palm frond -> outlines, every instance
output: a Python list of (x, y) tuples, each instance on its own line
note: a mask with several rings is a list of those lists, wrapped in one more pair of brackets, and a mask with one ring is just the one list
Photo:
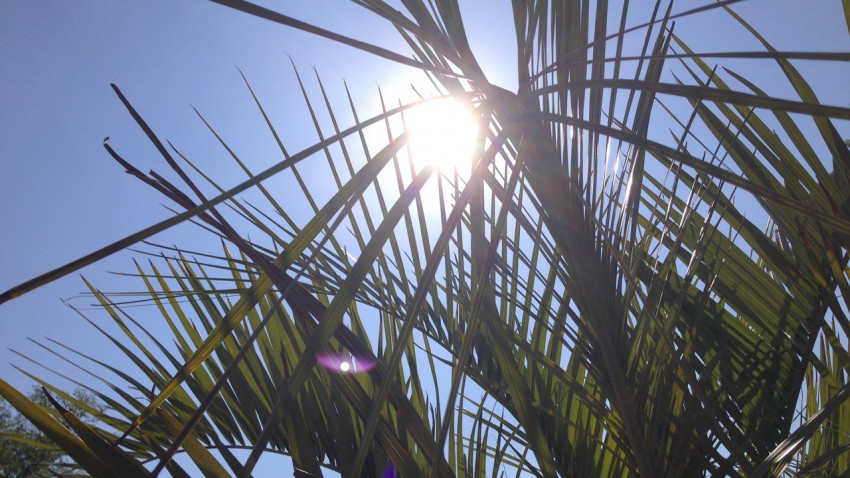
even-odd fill
[[(460, 2), (404, 0), (398, 8), (379, 0), (355, 2), (396, 27), (413, 58), (244, 1), (213, 0), (240, 12), (326, 38), (423, 71), (431, 85), (422, 97), (390, 109), (381, 93), (381, 113), (362, 119), (346, 86), (352, 127), (316, 75), (317, 94), (292, 65), (318, 139), (312, 146), (291, 154), (256, 91), (242, 77), (284, 159), (256, 174), (204, 116), (198, 116), (248, 179), (226, 190), (188, 157), (161, 142), (117, 87), (119, 98), (166, 161), (175, 180), (155, 172), (144, 175), (107, 143), (107, 150), (130, 174), (162, 192), (182, 213), (2, 294), (3, 302), (189, 219), (223, 240), (220, 252), (153, 247), (162, 255), (132, 272), (145, 287), (134, 294), (90, 291), (119, 332), (98, 327), (137, 368), (132, 374), (77, 351), (50, 345), (57, 355), (83, 358), (119, 378), (122, 385), (110, 384), (113, 415), (94, 430), (76, 429), (82, 441), (25, 400), (13, 402), (94, 475), (138, 461), (183, 477), (174, 456), (183, 452), (208, 476), (250, 476), (263, 453), (289, 454), (300, 472), (319, 477), (323, 467), (351, 476), (377, 476), (390, 469), (404, 476), (495, 476), (510, 473), (544, 476), (780, 476), (784, 473), (842, 475), (850, 464), (848, 443), (848, 266), (850, 153), (834, 121), (850, 119), (850, 108), (822, 104), (791, 60), (848, 62), (848, 53), (777, 51), (724, 1), (679, 11), (658, 1), (637, 24), (628, 2), (513, 2), (519, 89), (513, 93), (490, 83), (468, 39)], [(465, 104), (481, 122), (476, 148), (468, 173), (422, 166), (405, 118), (423, 104), (447, 98)], [(724, 11), (764, 46), (764, 51), (694, 52), (673, 20), (698, 17), (708, 11)], [(717, 59), (776, 62), (788, 81), (790, 99), (771, 97), (754, 78), (708, 63)], [(128, 306), (144, 304), (167, 324), (171, 342), (148, 334)], [(263, 183), (282, 174), (296, 189), (281, 195)], [(328, 172), (320, 185), (303, 170), (314, 166)], [(99, 454), (107, 436), (123, 454)], [(298, 211), (286, 201), (290, 193), (305, 201)], [(635, 46), (624, 43), (626, 33), (641, 36)]]

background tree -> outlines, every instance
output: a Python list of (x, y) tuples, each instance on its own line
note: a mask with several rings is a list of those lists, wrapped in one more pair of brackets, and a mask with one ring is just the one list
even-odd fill
[[(4, 400), (0, 398), (0, 476), (7, 478), (39, 478), (73, 476), (80, 473), (75, 464), (69, 460), (62, 450), (45, 437), (40, 431), (16, 411)], [(59, 397), (58, 401), (65, 408), (87, 422), (94, 422), (94, 417), (104, 411), (93, 395), (78, 387), (74, 392), (71, 399)], [(35, 387), (28, 399), (44, 408), (52, 408), (47, 397), (41, 389)]]

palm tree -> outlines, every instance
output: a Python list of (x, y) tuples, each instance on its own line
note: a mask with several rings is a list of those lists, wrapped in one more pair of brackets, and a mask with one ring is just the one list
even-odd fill
[[(847, 251), (850, 238), (850, 153), (832, 120), (850, 119), (850, 109), (821, 104), (791, 61), (850, 61), (848, 53), (777, 51), (723, 0), (685, 11), (657, 3), (642, 23), (634, 24), (627, 4), (513, 1), (519, 90), (511, 92), (489, 82), (467, 40), (458, 1), (402, 0), (400, 10), (380, 0), (355, 2), (396, 27), (413, 57), (341, 35), (241, 0), (213, 0), (225, 6), (420, 69), (432, 78), (433, 97), (386, 108), (377, 116), (361, 120), (354, 105), (332, 106), (323, 88), (319, 98), (305, 95), (321, 141), (290, 155), (256, 95), (256, 103), (285, 159), (257, 174), (210, 128), (248, 177), (241, 185), (226, 191), (187, 158), (159, 140), (117, 86), (116, 93), (183, 185), (154, 172), (145, 175), (105, 142), (108, 153), (132, 174), (162, 193), (182, 209), (173, 218), (6, 292), (3, 302), (188, 219), (223, 239), (220, 253), (161, 247), (161, 254), (135, 270), (144, 293), (108, 294), (87, 286), (124, 335), (108, 335), (139, 370), (119, 370), (99, 357), (55, 345), (56, 354), (90, 364), (92, 387), (113, 412), (91, 427), (61, 408), (41, 408), (1, 381), (1, 394), (93, 476), (142, 475), (167, 469), (173, 476), (189, 476), (173, 455), (184, 452), (206, 476), (249, 476), (263, 453), (287, 454), (304, 474), (319, 476), (325, 467), (348, 476), (502, 476), (844, 476), (850, 472), (850, 409)], [(471, 111), (479, 125), (469, 172), (418, 163), (405, 122), (417, 109), (447, 98)], [(725, 11), (765, 46), (763, 51), (695, 53), (675, 34), (675, 19)], [(712, 68), (718, 56), (779, 65), (798, 99), (776, 99), (733, 70)], [(139, 300), (154, 306), (171, 331), (174, 344), (146, 332), (126, 306)], [(307, 218), (262, 183), (277, 174), (299, 184)], [(311, 185), (298, 168), (326, 160), (334, 187)], [(626, 33), (642, 35), (640, 52), (627, 55)], [(323, 129), (314, 114), (323, 109), (332, 119), (332, 130)], [(351, 110), (351, 126), (339, 126), (340, 110)], [(769, 225), (754, 224), (752, 210), (763, 211)], [(51, 393), (74, 400), (47, 381), (38, 379)], [(252, 202), (236, 195), (253, 190)]]

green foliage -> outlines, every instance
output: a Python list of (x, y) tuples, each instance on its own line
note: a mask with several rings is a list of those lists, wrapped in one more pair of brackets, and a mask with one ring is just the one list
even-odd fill
[[(8, 478), (27, 478), (65, 476), (73, 476), (81, 473), (76, 464), (69, 460), (65, 453), (23, 416), (15, 411), (5, 400), (0, 398), (0, 476)], [(94, 396), (82, 389), (77, 388), (70, 399), (59, 397), (58, 401), (66, 408), (87, 421), (92, 421), (92, 414), (102, 413), (102, 407)], [(48, 407), (48, 399), (42, 390), (37, 388), (29, 395), (29, 399), (43, 407)]]
[[(833, 121), (850, 119), (850, 109), (822, 104), (795, 66), (795, 60), (849, 62), (848, 53), (777, 51), (724, 1), (684, 11), (655, 9), (636, 25), (626, 3), (512, 1), (517, 46), (517, 92), (491, 84), (469, 45), (458, 2), (404, 0), (400, 11), (379, 0), (356, 2), (397, 28), (413, 57), (343, 36), (241, 0), (213, 0), (264, 20), (295, 28), (428, 72), (434, 97), (451, 98), (473, 111), (482, 126), (468, 173), (442, 171), (421, 163), (402, 119), (430, 99), (408, 102), (364, 119), (353, 103), (334, 105), (317, 76), (317, 94), (295, 73), (319, 140), (300, 152), (290, 153), (255, 92), (248, 87), (280, 151), (281, 161), (257, 174), (204, 118), (200, 118), (248, 179), (227, 191), (169, 143), (167, 148), (117, 86), (117, 96), (165, 160), (173, 177), (138, 170), (108, 143), (104, 148), (127, 172), (164, 194), (182, 213), (2, 294), (5, 301), (189, 219), (223, 241), (219, 251), (158, 247), (134, 272), (142, 291), (107, 294), (86, 283), (114, 330), (86, 316), (136, 368), (123, 370), (87, 351), (47, 347), (83, 363), (104, 388), (102, 399), (114, 413), (86, 426), (64, 411), (73, 435), (3, 382), (0, 391), (92, 475), (144, 475), (141, 464), (182, 477), (189, 475), (173, 457), (182, 452), (207, 476), (249, 476), (263, 453), (287, 454), (304, 473), (319, 476), (325, 468), (350, 476), (378, 476), (393, 468), (402, 476), (501, 476), (648, 477), (846, 475), (850, 466), (850, 389), (848, 245), (850, 238), (850, 152)], [(695, 53), (674, 29), (674, 20), (710, 13), (724, 12), (763, 45), (760, 51)], [(782, 100), (765, 93), (756, 79), (713, 64), (718, 57), (775, 64), (796, 97)], [(153, 336), (130, 306), (145, 304), (171, 331), (170, 337)], [(333, 366), (343, 359), (361, 368), (354, 374)], [(643, 41), (625, 45), (627, 32)], [(287, 181), (288, 189), (268, 185), (275, 180)]]

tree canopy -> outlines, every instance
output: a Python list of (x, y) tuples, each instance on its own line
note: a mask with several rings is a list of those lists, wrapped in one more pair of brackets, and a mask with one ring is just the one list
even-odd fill
[[(74, 476), (79, 472), (65, 454), (30, 422), (13, 408), (4, 400), (0, 398), (0, 476), (7, 478), (44, 478)], [(77, 388), (70, 399), (59, 397), (58, 402), (65, 408), (84, 420), (91, 422), (97, 414), (102, 413), (102, 408), (92, 394)], [(35, 388), (28, 399), (44, 408), (52, 408), (44, 391)]]
[[(163, 158), (163, 170), (145, 173), (133, 165), (132, 154), (105, 140), (104, 149), (124, 170), (168, 198), (175, 216), (1, 294), (4, 302), (188, 220), (222, 241), (219, 251), (150, 244), (149, 261), (134, 264), (140, 290), (112, 294), (85, 283), (118, 332), (107, 331), (85, 311), (78, 311), (137, 367), (123, 371), (91, 351), (56, 347), (55, 353), (84, 363), (111, 413), (88, 425), (58, 406), (66, 429), (51, 412), (0, 380), (0, 394), (92, 476), (190, 475), (176, 454), (191, 460), (205, 476), (251, 476), (261, 456), (285, 453), (305, 476), (332, 470), (347, 476), (475, 476), (530, 475), (548, 477), (843, 476), (850, 472), (849, 310), (850, 151), (837, 125), (850, 119), (850, 107), (822, 104), (797, 67), (798, 62), (849, 62), (850, 53), (779, 51), (734, 10), (734, 0), (691, 6), (656, 2), (653, 9), (609, 1), (512, 1), (517, 50), (515, 92), (491, 83), (466, 35), (467, 22), (456, 0), (355, 1), (398, 31), (401, 41), (390, 46), (371, 44), (242, 0), (212, 0), (241, 13), (319, 36), (422, 71), (430, 80), (429, 90), (401, 105), (380, 96), (382, 112), (364, 117), (351, 98), (335, 104), (317, 75), (313, 94), (296, 66), (294, 72), (311, 116), (286, 118), (315, 125), (317, 141), (305, 149), (290, 152), (260, 93), (244, 81), (278, 150), (275, 164), (257, 171), (203, 115), (201, 119), (244, 176), (233, 187), (159, 136), (120, 87), (112, 85), (118, 98)], [(411, 119), (420, 109), (447, 101), (467, 112), (478, 124), (467, 163), (445, 167), (424, 160)], [(750, 33), (762, 47), (756, 51), (693, 51), (675, 23), (718, 12)], [(724, 58), (776, 66), (793, 98), (767, 94), (759, 79), (715, 64)], [(170, 337), (152, 335), (133, 306), (143, 304), (168, 326)], [(448, 142), (451, 128), (428, 142)], [(850, 18), (846, 2), (833, 10)]]

